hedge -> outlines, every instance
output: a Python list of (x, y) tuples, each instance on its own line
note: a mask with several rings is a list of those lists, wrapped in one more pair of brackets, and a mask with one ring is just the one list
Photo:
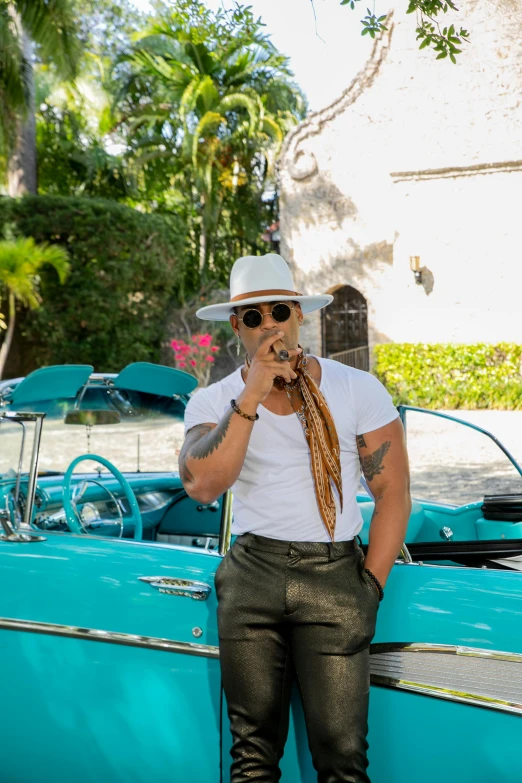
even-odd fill
[(433, 409), (522, 409), (522, 377), (521, 373), (522, 345), (508, 343), (490, 344), (430, 344), (394, 343), (377, 345), (374, 350), (374, 373), (384, 384), (394, 399), (395, 404), (406, 404)]
[(141, 213), (127, 206), (107, 200), (43, 195), (26, 197), (19, 200), (0, 198), (0, 230), (8, 223), (14, 224), (15, 231), (38, 241), (58, 243), (67, 249), (71, 266), (70, 274), (65, 284), (61, 286), (52, 270), (44, 271), (41, 281), (42, 305), (38, 310), (23, 314), (17, 343), (12, 352), (17, 354), (18, 364), (11, 364), (17, 372), (25, 373), (39, 365), (83, 362), (93, 364), (96, 371), (117, 371), (130, 362), (141, 360), (158, 361), (170, 310), (182, 278), (181, 259), (182, 231), (180, 226), (161, 216)]

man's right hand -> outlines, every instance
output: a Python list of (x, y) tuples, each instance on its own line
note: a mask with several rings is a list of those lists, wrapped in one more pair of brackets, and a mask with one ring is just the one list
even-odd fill
[[(271, 391), (276, 377), (282, 377), (288, 384), (298, 376), (292, 368), (289, 361), (281, 361), (272, 349), (273, 344), (285, 334), (281, 330), (268, 333), (252, 358), (244, 390), (241, 396), (242, 401), (245, 397), (251, 403), (258, 404), (264, 401)], [(302, 348), (289, 350), (289, 360), (293, 359), (301, 353)]]

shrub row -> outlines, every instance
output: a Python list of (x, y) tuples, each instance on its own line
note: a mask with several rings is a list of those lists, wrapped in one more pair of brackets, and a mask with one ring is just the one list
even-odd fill
[(431, 344), (393, 343), (376, 345), (374, 352), (374, 373), (384, 384), (393, 397), (395, 404), (406, 404), (433, 409), (500, 409), (513, 410), (522, 409), (522, 345), (508, 343), (490, 344)]
[(23, 374), (37, 366), (62, 363), (91, 363), (97, 371), (117, 371), (130, 362), (140, 360), (159, 361), (162, 342), (165, 338), (167, 321), (182, 278), (181, 249), (182, 231), (180, 226), (161, 216), (141, 213), (124, 205), (102, 199), (50, 196), (36, 196), (16, 200), (0, 197), (0, 232), (6, 223), (14, 224), (17, 233), (42, 241), (59, 244), (67, 249), (72, 268), (65, 285), (60, 285), (54, 272), (44, 268), (41, 281), (42, 306), (36, 311), (23, 314), (15, 354), (23, 360), (6, 371), (6, 377), (15, 373)]

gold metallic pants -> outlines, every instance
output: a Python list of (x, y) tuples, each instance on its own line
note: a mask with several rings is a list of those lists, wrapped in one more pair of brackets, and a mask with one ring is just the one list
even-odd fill
[(310, 748), (319, 783), (369, 783), (366, 739), (369, 689), (369, 644), (373, 637), (379, 600), (377, 591), (363, 570), (363, 554), (355, 541), (333, 543), (284, 542), (247, 533), (238, 538), (218, 568), (216, 583), (222, 676), (233, 740), (231, 783), (272, 783), (280, 780), (279, 765), (288, 731), (291, 684), (295, 676), (301, 695)]

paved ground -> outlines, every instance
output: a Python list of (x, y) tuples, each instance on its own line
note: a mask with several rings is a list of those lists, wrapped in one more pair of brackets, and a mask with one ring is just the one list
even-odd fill
[[(522, 493), (522, 478), (496, 444), (485, 435), (460, 424), (430, 415), (407, 412), (407, 439), (412, 479), (412, 494), (417, 497), (429, 498), (459, 504), (481, 499), (484, 494)], [(448, 414), (479, 426), (495, 435), (522, 466), (522, 411), (447, 411)]]

